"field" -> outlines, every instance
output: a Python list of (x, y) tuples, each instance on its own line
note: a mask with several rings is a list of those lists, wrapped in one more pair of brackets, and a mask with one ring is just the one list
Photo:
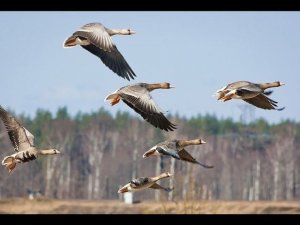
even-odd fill
[(268, 201), (245, 202), (231, 201), (201, 201), (195, 202), (191, 201), (187, 202), (153, 202), (147, 201), (134, 204), (126, 204), (117, 200), (88, 201), (86, 200), (62, 200), (36, 199), (32, 200), (20, 198), (0, 200), (0, 214), (70, 214), (68, 213), (76, 214), (282, 214), (300, 214), (300, 202), (294, 201), (289, 202), (285, 201), (272, 202)]

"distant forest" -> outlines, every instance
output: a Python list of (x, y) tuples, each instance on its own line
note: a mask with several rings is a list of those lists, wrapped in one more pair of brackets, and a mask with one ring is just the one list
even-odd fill
[[(151, 189), (144, 190), (135, 194), (138, 199), (143, 200), (226, 200), (291, 200), (300, 199), (300, 123), (289, 120), (282, 121), (276, 124), (269, 124), (265, 119), (259, 119), (247, 124), (229, 119), (219, 119), (213, 115), (200, 115), (189, 118), (185, 118), (170, 114), (166, 115), (173, 123), (177, 124), (178, 129), (173, 132), (166, 132), (154, 127), (138, 116), (133, 116), (126, 112), (117, 112), (115, 116), (103, 108), (91, 113), (79, 113), (73, 117), (69, 115), (66, 107), (60, 107), (54, 116), (49, 111), (38, 110), (33, 118), (22, 115), (15, 115), (19, 120), (35, 137), (35, 145), (40, 148), (55, 147), (64, 154), (40, 158), (31, 162), (17, 165), (16, 169), (9, 175), (4, 166), (1, 167), (0, 178), (0, 199), (27, 196), (27, 189), (38, 190), (47, 198), (66, 199), (88, 199), (92, 200), (107, 199), (118, 199), (122, 197), (117, 192), (119, 187), (125, 185), (133, 178), (158, 175), (162, 172), (169, 171), (175, 175), (169, 179), (164, 179), (159, 182), (163, 186), (174, 186), (174, 190), (168, 193)], [(190, 139), (201, 138), (208, 143), (196, 146), (189, 146), (185, 149), (198, 161), (215, 166), (210, 170), (197, 165), (165, 157), (158, 157), (142, 158), (143, 153), (159, 142), (174, 138), (179, 139)], [(1, 161), (5, 156), (15, 153), (2, 122), (0, 120), (0, 153)]]

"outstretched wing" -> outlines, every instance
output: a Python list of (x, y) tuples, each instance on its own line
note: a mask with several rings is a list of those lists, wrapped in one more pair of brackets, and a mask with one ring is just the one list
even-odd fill
[[(246, 99), (242, 99), (248, 103), (253, 105), (259, 108), (270, 110), (273, 109), (280, 111), (284, 109), (286, 107), (278, 108), (274, 108), (277, 107), (277, 102), (269, 98), (263, 94), (260, 94), (256, 96), (257, 97)], [(267, 94), (269, 94), (268, 92)]]
[(167, 188), (163, 187), (160, 185), (156, 183), (153, 184), (153, 185), (148, 188), (156, 189), (160, 189), (164, 190), (168, 192), (172, 191), (174, 188)]
[(183, 149), (178, 152), (178, 153), (181, 159), (182, 160), (190, 162), (196, 164), (198, 164), (206, 168), (213, 168), (213, 166), (206, 165), (199, 162), (193, 157), (184, 149)]
[(133, 79), (136, 75), (119, 51), (115, 45), (113, 45), (113, 50), (111, 51), (107, 51), (103, 50), (92, 44), (88, 45), (82, 45), (80, 46), (100, 58), (105, 65), (115, 73), (123, 78), (127, 79), (128, 80)]
[[(114, 43), (113, 43), (112, 39), (110, 35), (102, 24), (98, 23), (90, 23), (83, 26), (64, 42), (64, 47), (69, 42), (74, 42), (78, 37), (85, 43), (80, 46), (100, 58), (105, 65), (115, 73), (125, 79), (130, 80), (130, 78), (134, 79), (135, 74), (124, 58), (118, 50)], [(75, 46), (74, 43), (70, 46)]]
[(34, 146), (34, 136), (26, 129), (12, 116), (4, 109), (0, 106), (0, 116), (5, 126), (12, 144), (14, 148), (17, 152), (28, 148)]
[(166, 118), (152, 98), (150, 94), (146, 91), (142, 92), (141, 90), (135, 92), (132, 87), (123, 90), (120, 94), (121, 97), (124, 102), (136, 112), (142, 116), (145, 120), (154, 126), (166, 131), (172, 131), (176, 129), (176, 125), (172, 123)]

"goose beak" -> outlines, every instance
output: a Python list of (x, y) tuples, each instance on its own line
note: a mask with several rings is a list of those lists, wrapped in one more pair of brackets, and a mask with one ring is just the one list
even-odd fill
[(201, 144), (206, 144), (208, 142), (206, 142), (202, 140), (201, 139)]
[(136, 32), (131, 30), (130, 29), (130, 34), (136, 34)]
[(280, 86), (285, 85), (285, 83), (281, 82), (280, 81)]
[(171, 88), (175, 88), (176, 87), (172, 85), (168, 86)]

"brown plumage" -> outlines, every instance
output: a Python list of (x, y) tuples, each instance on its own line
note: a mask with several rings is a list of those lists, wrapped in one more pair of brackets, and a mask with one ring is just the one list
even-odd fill
[(128, 80), (132, 79), (136, 76), (134, 72), (126, 61), (113, 42), (110, 36), (117, 35), (131, 35), (136, 33), (130, 29), (110, 29), (105, 27), (100, 23), (90, 23), (83, 26), (71, 36), (64, 41), (63, 47), (68, 48), (73, 47), (79, 45), (91, 53), (100, 58), (105, 65), (115, 73), (123, 78)]
[(136, 112), (142, 116), (145, 120), (154, 126), (166, 131), (172, 131), (176, 129), (176, 125), (175, 125), (168, 120), (161, 111), (153, 100), (150, 94), (151, 91), (157, 89), (168, 89), (173, 87), (170, 84), (165, 82), (166, 83), (154, 83), (156, 84), (139, 83), (131, 85), (126, 86), (119, 89), (105, 98), (105, 100), (111, 101), (112, 106), (116, 104), (121, 100)]
[(278, 102), (275, 101), (266, 96), (270, 95), (273, 91), (265, 91), (266, 89), (274, 87), (278, 87), (284, 85), (284, 83), (277, 81), (269, 83), (254, 83), (247, 81), (240, 81), (229, 84), (216, 92), (217, 100), (227, 101), (233, 99), (240, 99), (259, 108), (270, 110), (270, 109), (274, 109), (279, 111), (284, 109), (285, 107), (280, 108), (276, 108)]
[(25, 128), (11, 115), (0, 105), (0, 117), (4, 124), (12, 144), (16, 153), (5, 157), (2, 161), (2, 166), (3, 164), (10, 173), (15, 167), (17, 163), (22, 163), (34, 160), (40, 155), (51, 155), (61, 153), (56, 149), (47, 149), (41, 150), (37, 149), (34, 145), (34, 136)]
[(157, 176), (151, 177), (145, 177), (137, 178), (132, 180), (128, 183), (118, 190), (118, 193), (132, 192), (139, 191), (143, 190), (147, 188), (158, 189), (163, 190), (168, 192), (173, 190), (173, 188), (167, 188), (163, 187), (156, 183), (159, 180), (168, 177), (172, 176), (168, 171)]
[(201, 139), (187, 140), (179, 140), (175, 139), (173, 140), (169, 140), (162, 142), (159, 143), (143, 154), (143, 158), (151, 156), (156, 156), (163, 155), (170, 156), (177, 159), (189, 162), (196, 164), (198, 164), (206, 168), (213, 168), (213, 166), (208, 165), (201, 163), (198, 161), (188, 153), (185, 149), (186, 146), (192, 145), (196, 145), (205, 144), (206, 142)]

